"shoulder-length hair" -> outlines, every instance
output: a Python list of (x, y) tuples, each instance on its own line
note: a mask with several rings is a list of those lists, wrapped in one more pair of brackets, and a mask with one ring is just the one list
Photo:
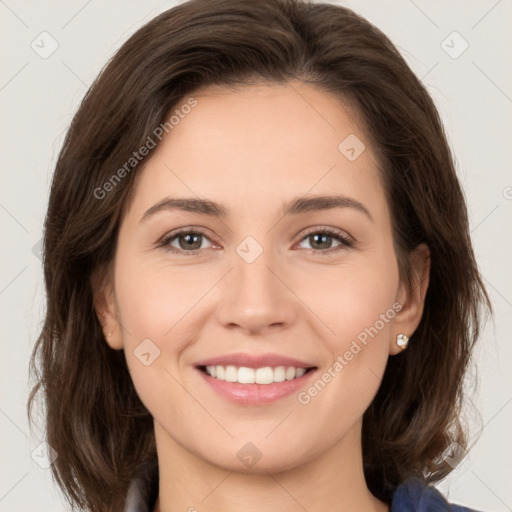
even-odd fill
[[(97, 512), (119, 510), (123, 505), (129, 483), (138, 465), (156, 457), (152, 417), (139, 399), (127, 369), (123, 351), (114, 351), (107, 345), (93, 307), (91, 274), (106, 269), (113, 259), (120, 222), (141, 165), (126, 163), (178, 106), (198, 88), (211, 85), (231, 86), (258, 81), (280, 83), (298, 79), (335, 95), (358, 111), (379, 162), (379, 169), (392, 216), (394, 244), (401, 278), (410, 283), (410, 253), (421, 243), (427, 243), (431, 254), (430, 280), (422, 319), (405, 353), (390, 358), (381, 386), (363, 419), (363, 456), (365, 477), (371, 493), (388, 503), (395, 487), (413, 475), (436, 483), (453, 469), (439, 457), (452, 442), (467, 446), (461, 419), (462, 383), (481, 326), (483, 306), (491, 308), (480, 276), (470, 241), (466, 205), (440, 118), (429, 94), (387, 37), (372, 24), (345, 7), (299, 0), (192, 0), (162, 13), (132, 35), (106, 66), (86, 94), (69, 128), (55, 169), (45, 223), (43, 255), (47, 305), (45, 323), (33, 351), (30, 368), (37, 377), (26, 408), (30, 420), (35, 394), (44, 392), (47, 441), (59, 454), (52, 466), (53, 475), (70, 502)], [(123, 167), (122, 179), (111, 179)]]

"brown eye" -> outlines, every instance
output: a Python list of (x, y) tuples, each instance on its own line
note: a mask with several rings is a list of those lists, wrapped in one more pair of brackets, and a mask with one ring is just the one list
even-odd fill
[(183, 232), (176, 233), (168, 237), (162, 241), (162, 245), (172, 252), (181, 253), (187, 253), (194, 254), (199, 250), (207, 248), (203, 242), (209, 241), (208, 237), (200, 232), (190, 231), (181, 231)]
[(327, 249), (331, 248), (333, 241), (333, 237), (327, 234), (312, 234), (314, 235), (309, 235), (308, 240), (312, 248), (316, 250), (320, 249)]
[(201, 248), (202, 242), (202, 235), (195, 233), (190, 233), (183, 235), (178, 235), (177, 239), (179, 244), (180, 248), (186, 250), (195, 250)]
[(332, 252), (353, 246), (353, 241), (342, 232), (334, 231), (324, 229), (311, 232), (302, 239), (301, 242), (307, 241), (310, 247), (303, 247), (307, 249), (310, 249), (314, 252), (320, 252), (325, 253)]

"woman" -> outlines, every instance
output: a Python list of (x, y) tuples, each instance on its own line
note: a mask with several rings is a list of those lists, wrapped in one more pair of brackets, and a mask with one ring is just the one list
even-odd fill
[(362, 510), (385, 511), (468, 510), (448, 504), (431, 485), (446, 476), (467, 445), (460, 421), (462, 379), (479, 333), (481, 308), (490, 307), (471, 248), (464, 199), (438, 114), (427, 92), (388, 39), (365, 20), (343, 7), (292, 0), (192, 0), (161, 14), (133, 35), (122, 47), (89, 90), (69, 130), (55, 170), (45, 227), (44, 258), (47, 299), (46, 321), (32, 358), (40, 357), (41, 370), (29, 401), (41, 388), (47, 404), (47, 439), (59, 455), (51, 470), (71, 502), (94, 511), (244, 510)]

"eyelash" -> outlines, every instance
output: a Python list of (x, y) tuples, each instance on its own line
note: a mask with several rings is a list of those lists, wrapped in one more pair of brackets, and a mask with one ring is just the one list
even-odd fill
[[(346, 248), (352, 248), (355, 244), (353, 240), (340, 231), (333, 228), (326, 227), (324, 228), (315, 228), (305, 234), (300, 241), (301, 242), (308, 237), (314, 234), (320, 234), (327, 235), (341, 243), (338, 246), (323, 250), (313, 249), (308, 249), (314, 254), (319, 254), (323, 256), (327, 256)], [(188, 234), (199, 235), (211, 241), (205, 232), (199, 229), (193, 229), (189, 227), (178, 230), (162, 239), (158, 246), (163, 248), (171, 253), (190, 256), (199, 254), (203, 249), (187, 251), (170, 246), (170, 243), (181, 235)]]

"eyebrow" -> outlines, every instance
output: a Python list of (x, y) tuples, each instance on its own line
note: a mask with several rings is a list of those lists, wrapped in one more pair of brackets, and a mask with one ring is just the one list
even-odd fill
[[(336, 208), (352, 208), (362, 213), (372, 221), (374, 220), (368, 209), (360, 202), (350, 197), (339, 195), (332, 195), (330, 196), (314, 196), (295, 198), (283, 207), (283, 215), (297, 215), (310, 212), (328, 210)], [(195, 198), (171, 198), (167, 197), (157, 203), (148, 209), (141, 218), (141, 223), (146, 221), (151, 217), (160, 212), (176, 209), (210, 216), (220, 218), (226, 218), (229, 214), (228, 210), (222, 205), (211, 200)]]

